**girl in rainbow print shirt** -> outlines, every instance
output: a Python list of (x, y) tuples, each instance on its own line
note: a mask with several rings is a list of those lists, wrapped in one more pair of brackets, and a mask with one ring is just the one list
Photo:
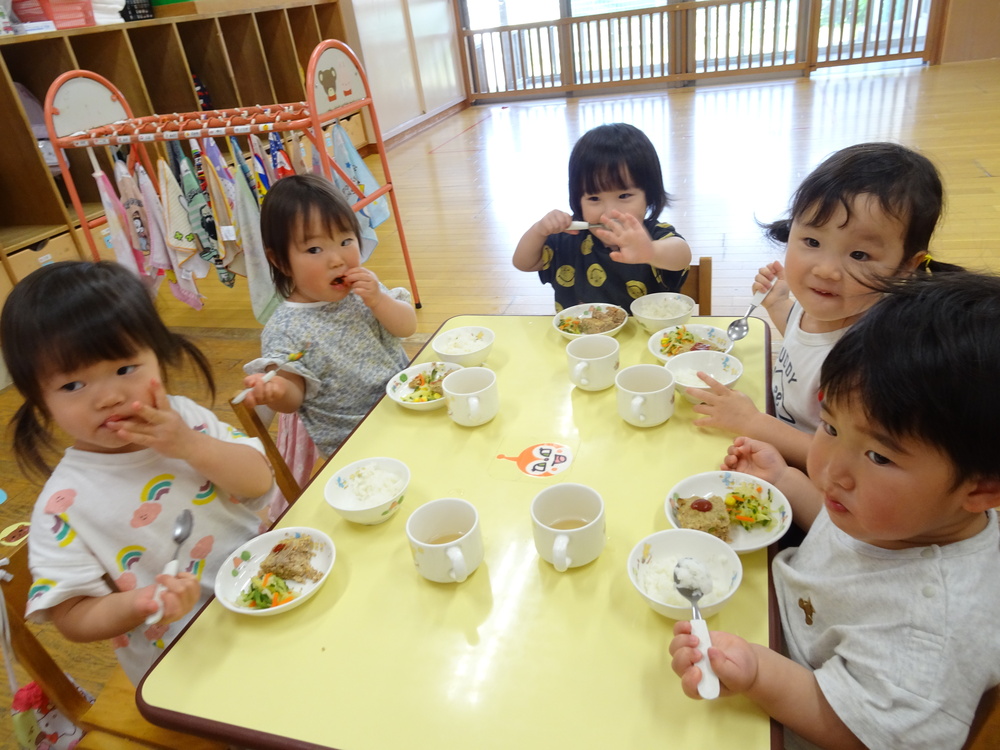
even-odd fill
[[(149, 293), (139, 278), (117, 264), (70, 261), (42, 267), (15, 286), (0, 315), (0, 345), (10, 375), (25, 401), (12, 420), (15, 453), (23, 470), (47, 475), (49, 469), (46, 453), (55, 443), (54, 423), (72, 441), (46, 482), (32, 513), (28, 555), (34, 578), (26, 616), (35, 621), (51, 620), (70, 641), (110, 640), (126, 673), (135, 684), (212, 593), (215, 574), (231, 552), (256, 534), (260, 523), (255, 511), (264, 505), (274, 480), (260, 442), (236, 431), (190, 399), (165, 393), (165, 368), (190, 359), (215, 394), (208, 361), (192, 343), (167, 329), (157, 314)], [(179, 547), (179, 572), (172, 576), (161, 572), (175, 554), (174, 521), (186, 509), (193, 515), (192, 533)]]

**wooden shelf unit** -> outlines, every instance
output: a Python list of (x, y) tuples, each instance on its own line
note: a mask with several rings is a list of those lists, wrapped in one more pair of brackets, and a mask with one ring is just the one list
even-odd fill
[[(79, 226), (60, 177), (53, 175), (44, 161), (13, 83), (21, 83), (43, 103), (50, 84), (61, 74), (74, 69), (90, 70), (112, 81), (125, 96), (136, 117), (159, 113), (196, 111), (200, 108), (192, 77), (196, 74), (211, 96), (213, 108), (233, 108), (305, 99), (304, 75), (312, 51), (324, 39), (346, 40), (344, 25), (338, 0), (289, 0), (278, 6), (159, 18), (152, 20), (0, 38), (0, 126), (6, 136), (0, 159), (0, 276), (13, 283), (18, 279), (9, 258), (49, 240), (72, 241), (80, 258), (91, 256), (76, 230)], [(84, 204), (100, 204), (87, 154), (70, 148), (67, 152), (73, 178)], [(0, 282), (0, 304), (6, 287)]]

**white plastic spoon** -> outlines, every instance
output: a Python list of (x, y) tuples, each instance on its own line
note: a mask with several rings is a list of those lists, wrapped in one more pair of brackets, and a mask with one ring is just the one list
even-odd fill
[(674, 583), (678, 592), (692, 603), (693, 615), (691, 622), (692, 634), (698, 637), (700, 650), (702, 655), (697, 664), (702, 674), (698, 687), (699, 694), (702, 698), (712, 700), (720, 695), (720, 683), (709, 662), (708, 649), (712, 646), (706, 621), (702, 617), (697, 602), (712, 590), (712, 578), (704, 564), (694, 558), (686, 557), (679, 560), (674, 570)]

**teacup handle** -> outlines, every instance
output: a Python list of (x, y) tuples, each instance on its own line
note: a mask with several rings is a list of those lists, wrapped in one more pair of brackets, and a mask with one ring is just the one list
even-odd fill
[(451, 568), (449, 575), (454, 581), (460, 583), (467, 579), (468, 573), (465, 559), (460, 547), (456, 545), (448, 548), (446, 552), (448, 557), (451, 562)]
[(589, 385), (589, 380), (582, 375), (588, 370), (589, 363), (585, 361), (582, 361), (577, 363), (574, 367), (572, 375), (574, 380), (578, 381), (583, 385)]
[(631, 409), (634, 416), (641, 422), (646, 421), (646, 416), (641, 413), (641, 408), (645, 401), (645, 396), (635, 396), (631, 402)]
[(553, 560), (553, 565), (558, 572), (565, 572), (572, 563), (572, 559), (567, 555), (569, 539), (568, 535), (562, 534), (557, 536), (554, 542), (552, 554)]

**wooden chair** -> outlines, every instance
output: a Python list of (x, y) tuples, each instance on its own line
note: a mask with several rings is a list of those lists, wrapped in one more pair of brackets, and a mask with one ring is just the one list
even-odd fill
[(712, 258), (708, 256), (703, 256), (698, 259), (698, 263), (690, 263), (688, 275), (680, 292), (694, 299), (699, 307), (699, 315), (712, 315)]
[(983, 695), (974, 718), (968, 738), (963, 746), (963, 750), (1000, 750), (1000, 687), (994, 687)]
[(12, 575), (11, 581), (0, 581), (10, 626), (10, 638), (13, 651), (18, 661), (30, 676), (44, 691), (60, 711), (78, 726), (86, 730), (86, 734), (77, 746), (78, 750), (116, 750), (120, 748), (155, 748), (165, 750), (225, 750), (226, 744), (162, 728), (150, 723), (139, 713), (135, 700), (135, 688), (118, 665), (93, 704), (84, 697), (27, 626), (24, 619), (32, 578), (28, 564), (27, 539), (7, 554), (10, 562), (4, 569)]
[(263, 444), (266, 454), (274, 470), (276, 484), (288, 503), (292, 505), (301, 493), (302, 489), (277, 447), (269, 431), (269, 425), (274, 416), (274, 411), (264, 406), (254, 408), (248, 407), (245, 402), (235, 403), (230, 399), (230, 405), (247, 435), (260, 439)]

